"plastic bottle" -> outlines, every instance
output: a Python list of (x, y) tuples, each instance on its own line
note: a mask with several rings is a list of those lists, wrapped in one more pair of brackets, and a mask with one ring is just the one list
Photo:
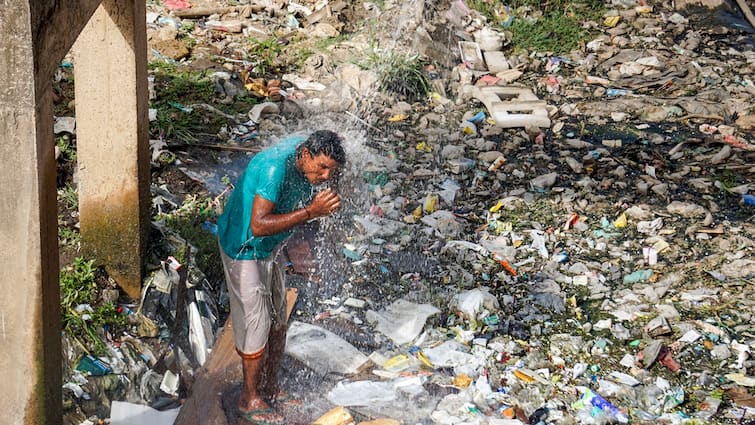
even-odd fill
[(620, 89), (610, 88), (606, 90), (606, 95), (610, 97), (622, 96), (626, 95), (631, 94), (631, 90)]

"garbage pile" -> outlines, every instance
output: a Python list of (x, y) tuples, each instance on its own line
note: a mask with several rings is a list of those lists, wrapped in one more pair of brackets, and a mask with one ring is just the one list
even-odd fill
[[(316, 392), (291, 392), (309, 401), (304, 410), (321, 425), (357, 423), (460, 424), (746, 423), (755, 420), (753, 359), (755, 295), (754, 225), (753, 52), (751, 27), (696, 23), (665, 5), (631, 0), (613, 0), (601, 21), (584, 23), (602, 33), (567, 56), (509, 53), (507, 33), (459, 0), (446, 4), (345, 5), (340, 2), (236, 5), (181, 7), (179, 0), (148, 11), (151, 51), (154, 57), (195, 64), (222, 53), (224, 70), (213, 73), (221, 99), (253, 92), (266, 99), (243, 117), (231, 116), (217, 139), (242, 146), (321, 124), (345, 131), (351, 167), (342, 182), (343, 197), (350, 200), (339, 217), (322, 221), (320, 264), (336, 294), (325, 299), (302, 299), (291, 321), (286, 353), (324, 380)], [(211, 347), (220, 312), (205, 293), (219, 289), (197, 275), (188, 282), (196, 303), (189, 316), (192, 330), (183, 346), (166, 344), (175, 313), (175, 276), (168, 265), (153, 277), (138, 312), (151, 320), (134, 321), (138, 333), (124, 336), (106, 359), (84, 358), (77, 372), (66, 373), (66, 386), (85, 414), (68, 424), (109, 416), (109, 403), (99, 400), (84, 409), (93, 384), (108, 390), (114, 399), (157, 408), (177, 407), (177, 376), (193, 373)], [(362, 17), (378, 18), (409, 39), (387, 36), (397, 47), (410, 45), (440, 66), (427, 70), (432, 92), (426, 101), (412, 103), (374, 90), (375, 72), (353, 66), (345, 58), (367, 54), (369, 43), (361, 33), (306, 61), (300, 73), (276, 82), (249, 78), (245, 71), (273, 63), (253, 62), (244, 52), (244, 38), (306, 32), (314, 41), (348, 33)], [(217, 181), (219, 171), (190, 169), (188, 160), (176, 165), (193, 179)], [(188, 52), (187, 33), (207, 44)], [(157, 334), (141, 334), (139, 324), (157, 323)], [(354, 329), (372, 336), (369, 345), (355, 340)], [(453, 29), (441, 40), (437, 27)], [(155, 142), (155, 158), (167, 148)]]
[[(74, 335), (63, 335), (64, 357), (64, 422), (75, 424), (94, 424), (107, 417), (114, 424), (127, 424), (139, 418), (147, 423), (158, 424), (173, 424), (181, 404), (181, 395), (185, 393), (194, 373), (206, 362), (214, 343), (215, 337), (226, 315), (227, 297), (221, 282), (210, 283), (195, 261), (189, 253), (189, 263), (184, 265), (172, 256), (168, 256), (150, 273), (143, 283), (142, 296), (138, 304), (118, 304), (118, 311), (128, 319), (127, 329), (121, 336), (106, 327), (100, 330), (107, 353), (89, 352)], [(196, 248), (159, 222), (155, 222), (155, 230), (160, 231), (163, 248), (169, 252), (181, 252), (186, 249), (196, 252)]]

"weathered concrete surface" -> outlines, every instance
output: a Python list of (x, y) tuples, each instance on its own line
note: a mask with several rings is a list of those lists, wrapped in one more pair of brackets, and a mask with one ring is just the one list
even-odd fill
[(147, 104), (146, 32), (145, 5), (143, 1), (125, 1), (105, 0), (95, 13), (74, 46), (75, 80), (79, 177), (79, 204), (83, 250), (99, 262), (131, 298), (138, 298), (141, 287), (143, 257), (148, 237), (148, 227), (139, 224), (149, 222), (149, 160)]
[[(39, 2), (20, 2), (0, 8), (0, 31), (4, 36), (0, 43), (0, 129), (4, 137), (0, 146), (0, 200), (0, 264), (0, 345), (0, 408), (3, 413), (3, 424), (59, 424), (62, 413), (60, 347), (60, 305), (58, 275), (56, 196), (56, 173), (53, 144), (52, 102), (50, 80), (52, 73), (38, 71), (54, 69), (55, 57), (37, 54), (42, 46), (50, 46), (57, 43), (38, 35), (48, 30), (41, 29), (56, 13), (55, 9)], [(70, 26), (58, 27), (69, 31)]]
[[(41, 78), (37, 79), (40, 84), (48, 85), (51, 77), (62, 59), (69, 50), (84, 27), (102, 0), (37, 0), (28, 2), (31, 7), (31, 35), (34, 41), (34, 52), (35, 68)], [(16, 8), (16, 5), (7, 5), (3, 8)], [(26, 7), (27, 2), (20, 2), (22, 7)]]
[[(0, 146), (0, 218), (0, 294), (0, 396), (4, 424), (60, 424), (62, 414), (59, 267), (57, 244), (56, 167), (54, 156), (52, 96), (51, 78), (59, 63), (99, 4), (100, 0), (58, 1), (43, 1), (17, 2), (0, 6), (0, 31), (4, 36), (0, 43), (0, 129), (4, 137)], [(131, 7), (117, 13), (121, 25), (116, 30), (132, 34), (127, 43), (130, 51), (145, 51), (144, 3), (125, 2)], [(131, 87), (138, 71), (145, 82), (133, 90), (132, 99), (145, 99), (141, 102), (133, 101), (124, 115), (133, 117), (136, 109), (140, 118), (128, 120), (146, 124), (146, 59), (139, 58), (131, 61)], [(109, 53), (121, 60), (118, 50), (121, 45), (107, 45)], [(144, 127), (144, 149), (138, 154), (146, 157), (146, 127)], [(101, 104), (91, 105), (86, 99), (81, 105), (99, 108)], [(124, 97), (119, 95), (110, 101), (121, 103)], [(137, 174), (134, 158), (132, 175)], [(145, 171), (149, 161), (143, 161)]]

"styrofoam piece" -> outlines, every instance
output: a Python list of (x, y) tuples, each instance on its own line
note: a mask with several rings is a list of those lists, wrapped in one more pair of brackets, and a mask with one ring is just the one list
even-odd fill
[(475, 87), (473, 95), (485, 105), (491, 117), (495, 120), (496, 126), (503, 128), (508, 128), (534, 126), (544, 128), (550, 127), (551, 123), (545, 102), (538, 99), (529, 89), (517, 87), (495, 86)]
[(467, 64), (468, 67), (474, 70), (479, 70), (483, 71), (486, 70), (485, 63), (480, 47), (477, 43), (469, 41), (460, 41), (458, 44), (462, 61)]

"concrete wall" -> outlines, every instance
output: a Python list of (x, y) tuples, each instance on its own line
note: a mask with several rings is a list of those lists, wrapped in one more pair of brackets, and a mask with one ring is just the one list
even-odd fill
[(32, 41), (36, 28), (32, 25), (35, 10), (23, 2), (0, 8), (0, 32), (3, 36), (0, 46), (0, 101), (0, 133), (3, 139), (0, 145), (0, 258), (0, 369), (0, 407), (4, 423), (14, 424), (31, 423), (59, 423), (61, 415), (60, 317), (59, 308), (55, 161), (52, 140), (52, 109), (50, 75), (36, 75), (40, 64), (46, 65), (45, 58), (35, 58), (35, 46)]
[(143, 256), (146, 248), (150, 206), (149, 191), (149, 167), (147, 63), (145, 1), (104, 0), (74, 45), (75, 92), (77, 127), (77, 146), (79, 206), (83, 250), (88, 257), (97, 259), (132, 299), (140, 296)]
[[(0, 410), (3, 424), (57, 424), (62, 422), (61, 372), (60, 299), (58, 277), (59, 264), (57, 242), (56, 177), (53, 128), (51, 79), (59, 63), (99, 4), (100, 0), (30, 0), (1, 3), (0, 9), (0, 110), (0, 266)], [(143, 49), (144, 2), (128, 0), (125, 13), (116, 13), (120, 23), (117, 30), (132, 31), (128, 44), (131, 50)], [(143, 96), (132, 103), (122, 119), (132, 125), (123, 131), (145, 134), (147, 128), (137, 129), (138, 125), (146, 124), (146, 73), (142, 85), (134, 85), (134, 97)], [(148, 160), (135, 164), (145, 154), (141, 151), (119, 161), (128, 163), (141, 180), (148, 179)], [(135, 59), (129, 66), (133, 70), (146, 69)], [(140, 78), (145, 71), (131, 72), (131, 78)], [(136, 233), (145, 234), (146, 220)], [(139, 205), (143, 205), (143, 192), (138, 192)], [(120, 46), (111, 53), (120, 58)], [(121, 96), (108, 100), (117, 104)]]

